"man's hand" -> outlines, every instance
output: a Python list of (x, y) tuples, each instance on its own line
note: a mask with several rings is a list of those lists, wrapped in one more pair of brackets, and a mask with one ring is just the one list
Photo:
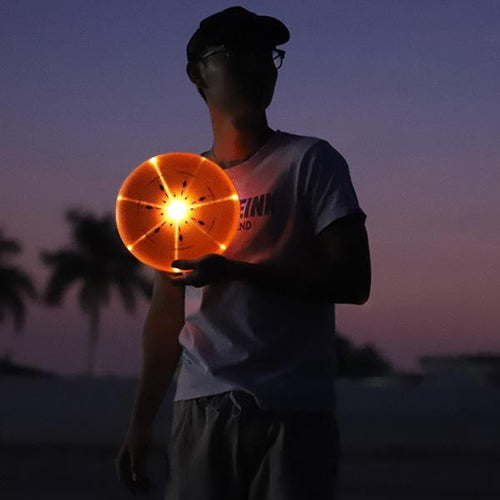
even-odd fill
[(193, 270), (184, 277), (180, 278), (175, 278), (170, 275), (173, 285), (190, 285), (198, 287), (204, 286), (208, 284), (225, 280), (232, 279), (232, 271), (234, 261), (218, 254), (208, 254), (199, 259), (192, 260), (182, 259), (178, 259), (171, 262), (171, 266), (175, 268)]
[(120, 482), (126, 486), (132, 493), (149, 493), (155, 485), (146, 476), (146, 464), (152, 445), (152, 426), (146, 425), (144, 426), (131, 426), (128, 431), (125, 439), (115, 459), (117, 476)]

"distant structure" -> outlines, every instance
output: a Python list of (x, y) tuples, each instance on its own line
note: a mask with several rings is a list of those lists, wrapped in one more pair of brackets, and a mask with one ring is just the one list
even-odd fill
[(432, 355), (420, 356), (419, 361), (420, 365), (426, 374), (430, 375), (447, 373), (448, 374), (458, 374), (481, 380), (500, 384), (500, 355), (491, 353), (479, 353), (471, 355), (460, 354), (458, 355)]

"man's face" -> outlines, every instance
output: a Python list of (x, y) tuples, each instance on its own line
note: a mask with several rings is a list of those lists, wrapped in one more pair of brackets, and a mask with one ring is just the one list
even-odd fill
[(271, 102), (277, 78), (277, 71), (272, 59), (272, 48), (255, 41), (243, 44), (235, 44), (217, 45), (206, 47), (201, 54), (203, 58), (197, 62), (200, 73), (204, 81), (204, 91), (208, 104), (228, 112), (259, 108), (266, 109)]

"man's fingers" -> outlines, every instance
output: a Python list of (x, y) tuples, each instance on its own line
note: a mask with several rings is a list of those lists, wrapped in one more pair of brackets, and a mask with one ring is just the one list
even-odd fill
[(116, 468), (119, 480), (122, 484), (126, 485), (129, 489), (133, 487), (133, 482), (131, 476), (130, 459), (126, 456), (130, 453), (126, 452), (121, 453), (116, 460)]
[(123, 458), (118, 463), (120, 482), (124, 484), (132, 493), (141, 492), (149, 492), (152, 486), (153, 486), (149, 479), (145, 477), (143, 470), (142, 462), (133, 451), (129, 450), (125, 453), (129, 456)]
[(133, 481), (132, 486), (133, 491), (138, 491), (146, 493), (151, 491), (151, 489), (156, 485), (145, 475), (145, 466), (147, 454), (147, 449), (136, 450), (136, 453), (130, 453), (130, 457), (131, 475)]
[(176, 259), (178, 260), (173, 260), (171, 263), (171, 267), (181, 269), (192, 269), (194, 266), (194, 261), (185, 259)]
[(174, 286), (187, 285), (197, 286), (199, 281), (199, 274), (196, 270), (192, 272), (188, 273), (183, 273), (183, 276), (178, 278), (174, 278), (170, 281)]
[(132, 481), (135, 483), (137, 480), (137, 475), (135, 467), (135, 459), (134, 455), (130, 450), (129, 452), (130, 466), (130, 470)]
[(147, 482), (146, 475), (146, 462), (149, 449), (148, 447), (139, 447), (130, 453), (131, 476), (134, 482), (139, 483)]
[(146, 477), (145, 470), (146, 463), (151, 446), (151, 443), (146, 441), (135, 446), (123, 446), (120, 450), (115, 460), (116, 471), (120, 482), (133, 494), (140, 493), (148, 493), (155, 488), (156, 484), (152, 482)]

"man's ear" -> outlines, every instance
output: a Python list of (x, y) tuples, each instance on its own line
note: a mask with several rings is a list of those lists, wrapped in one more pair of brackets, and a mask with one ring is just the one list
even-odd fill
[(202, 87), (203, 89), (203, 79), (199, 71), (199, 67), (196, 63), (188, 62), (186, 66), (186, 72), (191, 82), (197, 86), (198, 87)]

